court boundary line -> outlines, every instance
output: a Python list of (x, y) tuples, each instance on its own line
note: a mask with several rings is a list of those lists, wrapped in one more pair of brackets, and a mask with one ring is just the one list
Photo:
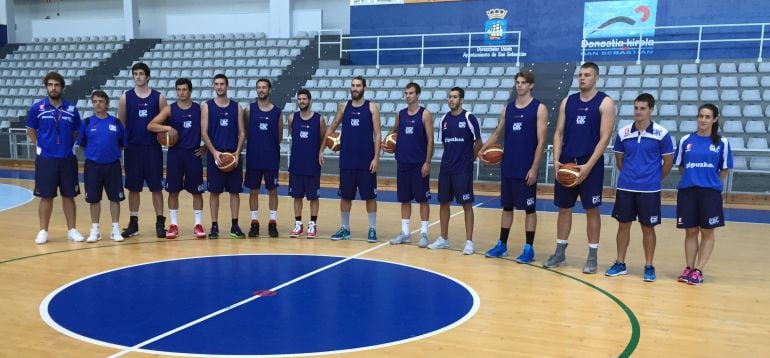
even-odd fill
[(35, 197), (33, 191), (21, 186), (5, 183), (0, 183), (0, 186), (6, 186), (11, 187), (15, 189), (21, 189), (25, 191), (29, 194), (29, 198), (25, 201), (8, 207), (0, 208), (0, 212), (8, 211), (25, 205), (33, 201), (34, 201)]

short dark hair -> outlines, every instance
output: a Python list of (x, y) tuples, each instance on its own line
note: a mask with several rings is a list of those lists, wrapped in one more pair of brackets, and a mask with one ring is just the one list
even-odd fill
[(414, 82), (409, 82), (405, 87), (405, 89), (413, 88), (414, 89), (416, 94), (421, 94), (421, 89), (420, 85)]
[(46, 75), (43, 80), (44, 85), (48, 86), (47, 85), (49, 80), (53, 80), (59, 82), (62, 87), (65, 87), (65, 81), (62, 75), (55, 71), (52, 71), (47, 74)]
[(647, 93), (642, 93), (636, 97), (635, 102), (645, 102), (649, 105), (647, 106), (651, 109), (654, 108), (655, 103), (655, 99), (654, 98), (651, 94)]
[(193, 89), (192, 83), (190, 79), (188, 78), (178, 78), (175, 83), (175, 88), (181, 85), (187, 85), (189, 90), (192, 91)]
[(266, 82), (268, 86), (269, 89), (273, 88), (272, 87), (271, 81), (269, 79), (265, 78), (261, 78), (256, 81), (257, 85), (259, 82)]
[(598, 76), (599, 72), (599, 67), (596, 63), (592, 62), (587, 62), (583, 64), (582, 64), (580, 68), (583, 69), (593, 69)]
[(220, 74), (216, 74), (213, 79), (214, 81), (217, 79), (224, 79), (227, 86), (229, 86), (229, 81), (226, 75), (222, 73), (218, 73)]
[(296, 95), (297, 97), (302, 94), (306, 95), (309, 100), (313, 99), (312, 98), (311, 94), (309, 90), (305, 88), (301, 88), (301, 89), (297, 91)]
[(109, 103), (109, 98), (105, 91), (101, 90), (94, 90), (91, 95), (91, 99), (93, 99), (95, 97), (103, 98), (106, 102), (108, 105)]
[(146, 64), (142, 62), (135, 63), (132, 67), (131, 71), (132, 73), (137, 70), (143, 70), (146, 76), (149, 77), (150, 77), (150, 68)]
[(465, 90), (460, 87), (455, 86), (450, 89), (450, 92), (454, 91), (458, 92), (461, 99), (464, 99), (464, 94)]
[(363, 76), (358, 75), (360, 76), (353, 77), (351, 81), (352, 82), (354, 80), (360, 80), (362, 83), (363, 87), (367, 87), (366, 80)]
[(526, 83), (534, 84), (535, 82), (535, 78), (533, 73), (529, 71), (519, 71), (514, 77), (514, 79), (521, 77), (525, 80)]

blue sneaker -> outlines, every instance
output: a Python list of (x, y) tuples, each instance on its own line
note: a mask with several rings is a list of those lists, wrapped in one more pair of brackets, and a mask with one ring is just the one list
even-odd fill
[(208, 235), (208, 239), (218, 239), (219, 235), (219, 231), (218, 226), (214, 225), (213, 224)]
[(331, 240), (336, 241), (342, 240), (346, 240), (351, 238), (351, 234), (348, 228), (344, 227), (340, 227), (331, 237)]
[(656, 276), (655, 269), (652, 265), (645, 265), (644, 270), (644, 281), (649, 282), (653, 282), (656, 280)]
[(626, 275), (627, 273), (626, 265), (617, 261), (615, 261), (613, 265), (605, 272), (605, 276), (614, 277), (621, 275)]
[(241, 239), (246, 237), (246, 236), (243, 232), (238, 225), (235, 225), (231, 227), (230, 234), (231, 238), (237, 239)]
[(376, 243), (377, 241), (377, 237), (375, 228), (371, 227), (368, 232), (367, 241), (370, 243)]
[(527, 264), (533, 262), (535, 259), (535, 254), (534, 250), (531, 245), (525, 244), (525, 246), (521, 254), (516, 258), (516, 262), (522, 264)]
[(507, 249), (507, 244), (499, 240), (496, 245), (485, 253), (485, 257), (490, 258), (497, 258), (504, 257), (508, 256)]

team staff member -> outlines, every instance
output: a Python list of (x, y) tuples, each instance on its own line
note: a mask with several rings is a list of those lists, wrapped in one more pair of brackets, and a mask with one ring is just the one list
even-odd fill
[(35, 161), (35, 182), (34, 195), (40, 197), (38, 212), (40, 230), (35, 239), (35, 244), (45, 244), (48, 239), (48, 229), (53, 207), (53, 200), (57, 195), (57, 190), (61, 194), (63, 210), (68, 228), (67, 239), (77, 242), (82, 242), (84, 238), (75, 227), (76, 223), (76, 208), (74, 199), (80, 192), (78, 177), (77, 159), (73, 153), (73, 147), (82, 122), (76, 106), (61, 97), (66, 83), (64, 79), (58, 72), (50, 72), (42, 79), (47, 92), (47, 98), (33, 104), (29, 110), (25, 125), (31, 142), (36, 145), (37, 153)]
[(93, 92), (91, 97), (94, 114), (85, 120), (78, 138), (78, 145), (84, 149), (85, 162), (84, 167), (84, 180), (86, 196), (86, 200), (90, 205), (90, 211), (92, 226), (90, 233), (86, 241), (91, 243), (101, 240), (101, 234), (99, 228), (102, 192), (106, 192), (110, 205), (110, 212), (112, 221), (111, 240), (119, 242), (124, 240), (120, 232), (119, 222), (120, 212), (120, 202), (125, 199), (123, 184), (121, 161), (122, 151), (127, 145), (126, 131), (121, 121), (107, 113), (109, 98), (104, 91), (98, 90)]
[(710, 257), (714, 247), (715, 239), (714, 229), (725, 225), (722, 196), (723, 182), (733, 165), (732, 153), (727, 139), (718, 135), (718, 125), (719, 111), (715, 105), (709, 103), (699, 106), (697, 121), (697, 132), (681, 137), (674, 160), (681, 174), (678, 186), (677, 205), (677, 227), (685, 229), (685, 256), (687, 265), (678, 280), (693, 285), (699, 285), (704, 281), (703, 270)]

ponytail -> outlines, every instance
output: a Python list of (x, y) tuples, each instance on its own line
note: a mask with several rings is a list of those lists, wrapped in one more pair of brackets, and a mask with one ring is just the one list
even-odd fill
[(707, 109), (711, 111), (716, 121), (712, 124), (710, 136), (712, 141), (712, 145), (718, 146), (721, 140), (721, 136), (718, 134), (719, 124), (718, 117), (719, 119), (719, 111), (716, 105), (709, 103), (701, 105), (698, 109), (699, 113), (701, 109)]

